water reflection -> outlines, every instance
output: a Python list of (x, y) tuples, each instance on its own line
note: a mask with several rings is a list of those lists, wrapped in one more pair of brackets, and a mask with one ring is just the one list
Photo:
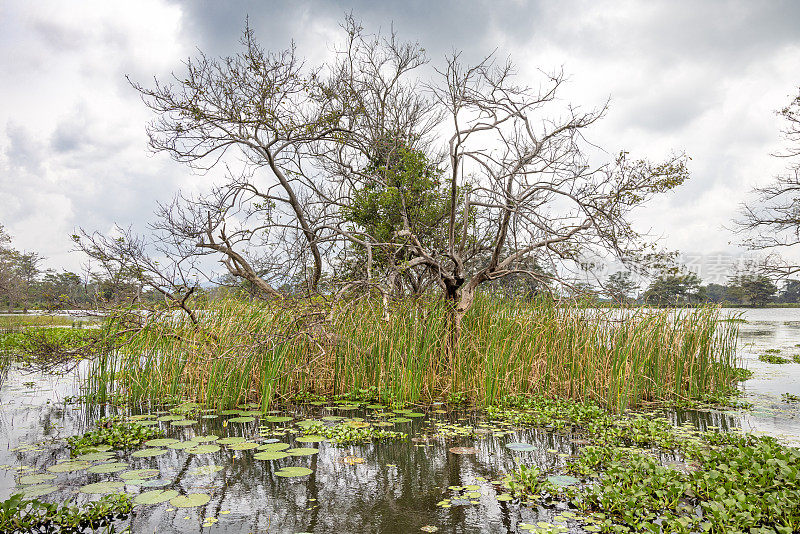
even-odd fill
[[(186, 493), (201, 492), (211, 495), (211, 501), (201, 508), (172, 509), (169, 504), (139, 507), (121, 526), (131, 525), (133, 532), (360, 532), (393, 533), (419, 532), (423, 525), (433, 525), (448, 533), (486, 532), (497, 533), (517, 532), (519, 522), (552, 521), (554, 510), (495, 499), (504, 490), (493, 484), (521, 462), (555, 473), (578, 450), (572, 436), (539, 429), (513, 431), (497, 436), (507, 428), (484, 423), (476, 412), (431, 413), (398, 427), (420, 439), (342, 447), (319, 442), (319, 454), (267, 462), (254, 459), (255, 450), (233, 451), (224, 447), (219, 453), (195, 455), (172, 449), (162, 456), (142, 458), (119, 454), (133, 469), (158, 467), (164, 488)], [(114, 412), (114, 407), (75, 405), (65, 401), (79, 394), (85, 363), (61, 375), (28, 372), (14, 365), (0, 370), (0, 464), (14, 468), (0, 470), (0, 500), (12, 494), (19, 473), (41, 471), (67, 455), (61, 438), (85, 431), (98, 418)], [(800, 442), (800, 420), (797, 405), (782, 401), (780, 393), (800, 394), (800, 364), (770, 365), (756, 359), (766, 348), (777, 348), (788, 355), (800, 350), (800, 310), (745, 310), (741, 327), (740, 354), (755, 376), (742, 386), (754, 408), (748, 411), (674, 410), (663, 414), (675, 425), (689, 424), (703, 431), (715, 429), (764, 432)], [(161, 423), (168, 436), (184, 440), (204, 434), (260, 439), (258, 423), (223, 425), (223, 419), (201, 419), (192, 427), (176, 427)], [(57, 476), (58, 491), (47, 496), (48, 500), (89, 499), (76, 491), (83, 485), (116, 477), (82, 471)], [(454, 495), (449, 486), (479, 485), (479, 504), (466, 503), (442, 509), (437, 503)], [(286, 407), (299, 420), (337, 413), (325, 407)], [(477, 437), (436, 436), (442, 424), (474, 427)], [(311, 476), (295, 479), (276, 476), (277, 469), (291, 465), (311, 468)], [(511, 452), (504, 444), (514, 441), (535, 444), (533, 452)], [(214, 465), (223, 467), (217, 473), (197, 475), (195, 468)], [(476, 454), (453, 454), (450, 447), (476, 447)], [(301, 446), (290, 433), (278, 438), (294, 446)], [(347, 412), (348, 417), (369, 417), (368, 410)], [(206, 516), (220, 520), (211, 527), (202, 527)], [(575, 523), (570, 523), (573, 532), (582, 532)], [(128, 486), (127, 490), (138, 493), (139, 486)]]

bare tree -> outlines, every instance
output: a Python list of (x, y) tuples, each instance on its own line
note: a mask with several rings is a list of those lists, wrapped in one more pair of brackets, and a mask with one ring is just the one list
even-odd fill
[(367, 34), (353, 18), (343, 23), (345, 38), (331, 62), (309, 69), (298, 58), (293, 47), (276, 54), (265, 52), (256, 42), (251, 27), (245, 27), (241, 54), (217, 60), (201, 55), (186, 62), (186, 72), (167, 85), (156, 80), (153, 88), (133, 83), (158, 118), (148, 128), (151, 147), (201, 170), (238, 157), (243, 166), (206, 195), (190, 199), (181, 197), (160, 208), (157, 229), (181, 258), (215, 254), (232, 275), (247, 280), (273, 297), (281, 281), (308, 271), (308, 289), (317, 291), (325, 270), (336, 271), (348, 262), (356, 276), (344, 286), (377, 289), (385, 298), (436, 286), (451, 305), (454, 341), (481, 285), (511, 275), (527, 276), (548, 285), (568, 268), (580, 269), (594, 256), (611, 254), (624, 261), (643, 251), (640, 237), (630, 225), (629, 213), (655, 195), (681, 184), (688, 176), (685, 157), (677, 154), (658, 164), (632, 159), (624, 151), (612, 161), (592, 165), (588, 154), (596, 149), (583, 134), (606, 113), (606, 106), (586, 111), (562, 103), (557, 96), (565, 80), (562, 72), (544, 76), (536, 88), (521, 83), (512, 63), (489, 57), (475, 65), (465, 65), (457, 53), (447, 59), (441, 69), (426, 71), (428, 60), (419, 44), (401, 42), (393, 31), (384, 36)]
[(736, 231), (744, 235), (743, 244), (750, 249), (770, 252), (759, 265), (760, 270), (779, 277), (785, 277), (800, 272), (800, 267), (784, 259), (775, 251), (800, 244), (800, 160), (796, 159), (800, 156), (800, 88), (797, 95), (787, 106), (776, 113), (784, 120), (783, 134), (788, 144), (787, 151), (773, 155), (790, 160), (785, 173), (776, 177), (771, 184), (753, 189), (753, 199), (742, 204), (739, 216), (734, 222)]
[[(252, 29), (247, 25), (242, 38), (243, 51), (236, 56), (214, 59), (203, 55), (185, 62), (186, 72), (169, 83), (155, 82), (153, 88), (130, 82), (141, 93), (144, 103), (159, 116), (147, 127), (152, 150), (167, 152), (175, 159), (197, 169), (209, 170), (230, 153), (243, 159), (247, 178), (233, 177), (213, 195), (217, 210), (193, 221), (196, 225), (188, 234), (205, 238), (197, 247), (215, 251), (226, 258), (223, 262), (232, 274), (259, 283), (245, 251), (236, 251), (236, 244), (246, 249), (253, 238), (262, 240), (256, 246), (267, 245), (269, 239), (262, 230), (281, 227), (279, 243), (296, 238), (304, 241), (303, 251), (310, 255), (313, 267), (309, 282), (311, 289), (316, 288), (324, 267), (317, 234), (313, 228), (319, 215), (317, 205), (310, 201), (303, 178), (303, 156), (308, 144), (334, 138), (342, 130), (340, 100), (324, 95), (324, 85), (318, 82), (319, 70), (306, 69), (293, 47), (277, 53), (267, 52), (256, 43)], [(228, 212), (238, 207), (245, 222), (251, 222), (255, 228), (226, 232)], [(269, 293), (275, 292), (265, 283), (262, 288)]]
[[(190, 297), (197, 291), (202, 275), (194, 255), (184, 255), (159, 239), (151, 240), (135, 234), (129, 229), (118, 228), (114, 236), (84, 232), (72, 236), (77, 248), (95, 262), (95, 269), (100, 269), (107, 279), (115, 281), (116, 285), (128, 285), (132, 290), (127, 299), (127, 304), (143, 308), (142, 297), (143, 290), (154, 291), (162, 297), (163, 306), (158, 306), (161, 311), (169, 313), (173, 310), (181, 310), (196, 327), (199, 323), (197, 313), (190, 305)], [(142, 315), (134, 314), (126, 318), (138, 323)], [(117, 305), (122, 304), (117, 302), (110, 304)]]

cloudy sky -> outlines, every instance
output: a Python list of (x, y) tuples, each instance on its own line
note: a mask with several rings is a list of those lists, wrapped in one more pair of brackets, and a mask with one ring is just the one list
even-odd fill
[(592, 132), (591, 139), (612, 153), (625, 149), (635, 156), (661, 158), (676, 150), (691, 155), (692, 180), (637, 214), (638, 227), (661, 237), (664, 246), (682, 251), (687, 261), (705, 263), (703, 274), (709, 280), (726, 255), (742, 254), (725, 227), (752, 186), (768, 182), (786, 163), (769, 155), (784, 147), (775, 110), (785, 105), (800, 85), (800, 2), (699, 1), (585, 2), (468, 1), (336, 2), (330, 1), (174, 2), (158, 0), (115, 1), (4, 0), (0, 8), (0, 221), (13, 236), (16, 248), (43, 253), (48, 267), (77, 270), (84, 259), (71, 251), (70, 236), (77, 227), (107, 231), (115, 224), (143, 228), (158, 200), (167, 200), (178, 191), (201, 191), (214, 177), (198, 176), (163, 155), (151, 155), (146, 145), (145, 124), (151, 117), (124, 77), (143, 82), (181, 71), (181, 61), (199, 50), (217, 56), (235, 53), (246, 15), (265, 48), (284, 48), (292, 39), (311, 63), (324, 58), (339, 35), (338, 26), (345, 13), (352, 12), (370, 30), (393, 27), (404, 39), (420, 41), (435, 63), (454, 50), (462, 50), (466, 58), (478, 58), (493, 51), (513, 59), (521, 75), (534, 81), (537, 71), (564, 68), (571, 80), (563, 97), (583, 106), (595, 106), (611, 97), (611, 112)]

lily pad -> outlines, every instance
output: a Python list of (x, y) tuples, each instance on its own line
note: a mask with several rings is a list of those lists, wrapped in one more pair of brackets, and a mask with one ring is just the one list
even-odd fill
[(508, 443), (504, 446), (507, 448), (517, 452), (524, 452), (536, 450), (534, 446), (526, 443)]
[(298, 427), (302, 428), (306, 428), (310, 426), (312, 426), (318, 423), (318, 421), (310, 419), (305, 419), (307, 420), (302, 420), (295, 423)]
[(449, 450), (451, 453), (459, 455), (468, 455), (477, 454), (477, 449), (474, 447), (451, 447)]
[(276, 442), (274, 443), (270, 443), (264, 444), (258, 447), (258, 450), (263, 451), (282, 451), (289, 448), (289, 444), (280, 442)]
[(39, 474), (35, 474), (22, 476), (19, 480), (19, 484), (28, 485), (40, 484), (45, 482), (56, 478), (55, 475), (44, 473)]
[(87, 461), (64, 461), (66, 462), (59, 463), (49, 467), (47, 467), (47, 470), (53, 473), (61, 473), (72, 472), (87, 469), (91, 466), (91, 463)]
[(302, 448), (297, 448), (287, 449), (285, 452), (292, 456), (306, 456), (316, 454), (320, 451), (318, 450), (320, 449), (304, 447), (300, 447)]
[(53, 492), (59, 488), (57, 486), (49, 484), (38, 484), (34, 485), (28, 486), (22, 489), (22, 493), (26, 499), (34, 499), (39, 497)]
[(206, 442), (217, 441), (219, 438), (219, 436), (211, 434), (212, 435), (206, 435), (196, 436), (192, 438), (191, 437), (191, 441), (200, 442)]
[[(155, 488), (158, 487), (162, 487), (172, 483), (172, 481), (163, 479), (153, 479), (145, 481), (137, 481), (141, 487), (151, 487)], [(128, 483), (132, 483), (129, 480)]]
[(247, 441), (245, 437), (228, 437), (217, 440), (216, 443), (222, 445), (230, 445), (240, 443)]
[(254, 459), (259, 460), (266, 461), (277, 460), (285, 458), (289, 456), (287, 453), (280, 451), (262, 451), (254, 454)]
[(132, 481), (132, 480), (152, 478), (159, 474), (159, 470), (155, 469), (138, 469), (136, 470), (129, 470), (121, 473), (119, 476), (124, 480)]
[(186, 418), (180, 415), (167, 415), (158, 418), (158, 421), (176, 421), (183, 420)]
[(166, 447), (170, 449), (177, 449), (175, 450), (188, 449), (197, 446), (197, 442), (191, 441), (186, 441), (184, 442), (180, 442), (168, 444)]
[(111, 452), (93, 452), (80, 455), (75, 460), (81, 460), (93, 462), (98, 461), (106, 461), (114, 458), (114, 454)]
[(138, 495), (134, 498), (134, 504), (151, 505), (163, 503), (178, 496), (179, 495), (178, 491), (172, 490), (149, 490), (151, 491), (146, 491)]
[(207, 504), (210, 500), (210, 495), (203, 493), (192, 493), (186, 495), (173, 497), (169, 501), (171, 505), (177, 508), (188, 508), (201, 506)]
[(144, 445), (151, 447), (160, 447), (167, 446), (174, 443), (178, 443), (179, 440), (172, 438), (158, 438), (156, 439), (152, 439), (144, 442)]
[(255, 421), (255, 419), (256, 418), (247, 416), (248, 417), (236, 417), (228, 419), (229, 422), (238, 423), (250, 423)]
[(203, 466), (192, 469), (187, 472), (191, 476), (204, 476), (213, 474), (220, 471), (225, 467), (218, 465), (211, 464), (209, 465)]
[(569, 486), (574, 485), (581, 481), (577, 478), (572, 476), (564, 475), (557, 475), (553, 476), (548, 476), (547, 479), (550, 483), (560, 487), (565, 487)]
[(410, 422), (413, 420), (412, 419), (405, 417), (396, 417), (386, 420), (393, 423), (403, 423)]
[(168, 450), (164, 448), (148, 448), (139, 450), (132, 453), (131, 456), (137, 458), (152, 457), (159, 456), (168, 452)]
[(343, 424), (351, 428), (366, 428), (371, 426), (371, 423), (363, 421), (356, 420), (352, 420), (344, 423)]
[(263, 418), (265, 422), (276, 423), (280, 423), (292, 421), (293, 419), (292, 417), (284, 416), (270, 416), (270, 417)]
[(300, 477), (309, 475), (313, 472), (311, 469), (303, 467), (285, 467), (275, 472), (275, 475), (281, 477)]
[(198, 421), (196, 420), (186, 419), (182, 419), (180, 420), (176, 420), (171, 422), (171, 425), (176, 426), (189, 426), (197, 423)]
[(123, 471), (129, 468), (129, 464), (124, 462), (117, 462), (113, 463), (103, 464), (93, 466), (88, 469), (88, 473), (101, 474), (113, 473), (116, 472)]
[(127, 418), (130, 420), (133, 421), (140, 421), (146, 419), (150, 419), (155, 417), (155, 415), (151, 414), (141, 414), (137, 415), (133, 415)]
[(253, 442), (241, 442), (243, 443), (238, 443), (227, 446), (231, 450), (249, 450), (257, 448), (260, 444)]
[(308, 435), (304, 436), (300, 436), (295, 438), (297, 442), (304, 443), (311, 443), (323, 441), (325, 439), (324, 436), (318, 435)]
[(513, 496), (507, 493), (502, 493), (504, 494), (497, 495), (496, 500), (499, 501), (509, 501), (513, 499)]
[(124, 489), (125, 483), (120, 481), (105, 481), (101, 482), (98, 482), (86, 485), (80, 488), (80, 493), (93, 494), (104, 494), (115, 493), (123, 489)]

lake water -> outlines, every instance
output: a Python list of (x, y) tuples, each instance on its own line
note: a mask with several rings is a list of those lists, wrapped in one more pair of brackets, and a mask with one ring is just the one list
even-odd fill
[[(293, 418), (291, 423), (228, 422), (232, 416), (212, 414), (187, 427), (172, 426), (168, 420), (157, 423), (168, 436), (185, 442), (194, 436), (242, 437), (263, 444), (269, 439), (286, 443), (290, 447), (317, 447), (318, 453), (269, 461), (255, 460), (256, 450), (234, 450), (224, 445), (218, 453), (194, 454), (174, 448), (157, 457), (135, 458), (129, 453), (115, 453), (116, 460), (130, 464), (130, 469), (157, 468), (157, 476), (125, 485), (125, 490), (135, 494), (156, 487), (175, 490), (182, 494), (205, 493), (211, 498), (203, 507), (177, 509), (168, 503), (137, 507), (131, 517), (118, 523), (118, 530), (130, 525), (133, 532), (232, 532), (407, 533), (430, 527), (449, 533), (520, 533), (520, 525), (554, 521), (573, 532), (584, 532), (580, 524), (567, 518), (553, 519), (567, 508), (563, 505), (547, 508), (496, 499), (505, 491), (496, 482), (521, 462), (555, 472), (577, 448), (568, 435), (540, 430), (522, 430), (483, 422), (475, 412), (450, 411), (439, 405), (420, 410), (421, 416), (394, 425), (391, 429), (405, 432), (415, 439), (339, 447), (329, 443), (298, 443), (294, 421), (332, 417), (371, 421), (385, 420), (364, 407), (349, 409), (327, 405), (286, 408), (278, 413)], [(19, 490), (16, 482), (21, 475), (47, 472), (46, 468), (69, 456), (61, 440), (91, 428), (94, 420), (105, 415), (106, 406), (87, 407), (66, 401), (79, 394), (85, 364), (61, 376), (32, 372), (14, 364), (0, 373), (0, 500)], [(740, 326), (740, 356), (755, 376), (743, 383), (744, 400), (753, 404), (753, 409), (732, 411), (676, 411), (669, 414), (677, 424), (688, 420), (703, 430), (710, 427), (732, 428), (774, 435), (791, 444), (800, 445), (800, 410), (780, 397), (785, 393), (800, 396), (800, 364), (772, 365), (757, 360), (766, 349), (780, 349), (782, 355), (800, 354), (800, 309), (761, 309), (757, 310), (724, 310), (748, 321)], [(54, 491), (41, 498), (54, 501), (74, 499), (80, 502), (92, 498), (78, 491), (84, 485), (117, 477), (80, 471), (56, 474)], [(312, 473), (294, 479), (278, 476), (280, 467), (308, 467)], [(512, 441), (534, 444), (532, 451), (514, 452), (504, 446)], [(451, 447), (475, 447), (475, 454), (453, 454)], [(465, 491), (447, 488), (472, 486), (470, 498), (463, 498)], [(439, 506), (444, 499), (451, 499), (451, 507)], [(468, 428), (478, 435), (462, 436)]]

